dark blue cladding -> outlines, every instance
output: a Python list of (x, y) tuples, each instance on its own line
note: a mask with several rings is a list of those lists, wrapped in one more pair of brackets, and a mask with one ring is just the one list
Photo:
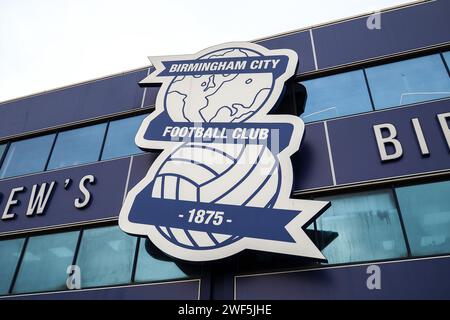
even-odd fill
[(165, 283), (151, 284), (121, 287), (99, 289), (66, 291), (44, 294), (27, 295), (4, 297), (9, 300), (45, 300), (49, 299), (54, 300), (137, 300), (166, 300), (170, 299), (181, 300), (199, 300), (200, 280), (188, 280), (184, 281)]
[(381, 29), (369, 30), (366, 25), (367, 16), (360, 18), (313, 29), (318, 65), (319, 69), (329, 68), (355, 62), (403, 52), (450, 42), (450, 20), (448, 16), (450, 9), (450, 1), (440, 0), (413, 5), (408, 8), (390, 11), (381, 14)]
[(133, 161), (131, 169), (130, 174), (128, 185), (128, 191), (130, 190), (139, 182), (146, 176), (151, 165), (156, 159), (161, 152), (150, 152), (144, 154), (133, 157)]
[(241, 300), (274, 299), (322, 299), (406, 299), (450, 299), (450, 282), (446, 281), (450, 264), (450, 257), (416, 260), (379, 264), (381, 275), (381, 290), (369, 290), (366, 285), (368, 277), (367, 270), (368, 265), (337, 268), (323, 269), (248, 277), (237, 277), (236, 282), (236, 298)]
[[(24, 192), (17, 192), (13, 198), (19, 201), (17, 205), (12, 205), (7, 212), (16, 214), (14, 219), (0, 220), (0, 234), (15, 231), (49, 227), (117, 217), (121, 207), (124, 196), (128, 170), (131, 158), (122, 158), (122, 159), (107, 161), (99, 163), (27, 176), (25, 177), (0, 181), (0, 212), (3, 213), (12, 188), (25, 187)], [(33, 184), (51, 183), (52, 181), (56, 183), (43, 213), (39, 215), (35, 213), (31, 216), (26, 215)], [(76, 198), (85, 199), (79, 188), (79, 181), (86, 175), (94, 175), (95, 183), (91, 185), (87, 183), (84, 184), (91, 194), (91, 199), (89, 205), (82, 209), (77, 209), (74, 204)], [(68, 177), (73, 180), (65, 189), (65, 182)]]
[(146, 88), (146, 93), (145, 95), (143, 107), (154, 106), (156, 102), (156, 98), (159, 91), (160, 87), (150, 87)]
[[(159, 86), (146, 87), (145, 90), (145, 95), (143, 103), (143, 105), (141, 106), (145, 107), (154, 106), (156, 102), (156, 98), (160, 88), (160, 84)], [(147, 74), (148, 75), (156, 70), (155, 69), (154, 67), (150, 67)]]
[[(450, 113), (450, 100), (442, 100), (409, 107), (405, 107), (388, 111), (384, 111), (363, 115), (328, 121), (328, 128), (337, 184), (344, 184), (416, 174), (450, 169), (450, 152), (436, 114)], [(381, 161), (374, 133), (373, 125), (389, 123), (395, 126), (397, 133), (397, 138), (401, 143), (403, 151), (403, 156), (397, 160)], [(411, 122), (412, 118), (418, 118), (430, 153), (430, 156), (422, 156), (417, 138)]]
[(0, 138), (61, 125), (116, 113), (138, 108), (142, 105), (143, 89), (138, 86), (138, 82), (146, 76), (147, 69), (142, 70), (95, 81), (55, 91), (17, 100), (9, 103), (0, 104)]
[(297, 68), (297, 73), (305, 73), (316, 70), (315, 69), (314, 57), (313, 53), (312, 44), (309, 31), (302, 31), (304, 32), (295, 33), (290, 35), (277, 37), (272, 39), (266, 40), (257, 41), (256, 43), (264, 46), (269, 49), (290, 49), (294, 50), (297, 54), (299, 58), (299, 64)]
[(298, 152), (293, 155), (292, 159), (294, 179), (294, 190), (303, 190), (324, 187), (333, 185), (333, 182), (329, 157), (327, 148), (324, 123), (323, 122), (306, 125), (304, 138), (301, 144)]

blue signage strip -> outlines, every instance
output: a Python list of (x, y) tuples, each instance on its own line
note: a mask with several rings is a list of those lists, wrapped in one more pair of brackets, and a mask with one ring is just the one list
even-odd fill
[[(450, 127), (450, 118), (445, 125), (447, 129), (442, 128), (438, 115), (442, 115), (450, 112), (450, 100), (443, 100), (413, 106), (348, 117), (341, 119), (327, 121), (331, 149), (337, 185), (363, 182), (445, 170), (450, 170), (450, 148), (443, 133)], [(402, 151), (400, 156), (386, 161), (382, 161), (373, 126), (382, 125), (381, 132), (383, 137), (388, 137), (389, 133), (386, 129), (386, 124), (396, 132), (397, 149)], [(395, 150), (393, 143), (387, 142), (383, 146), (388, 154), (393, 154)], [(419, 142), (422, 135), (430, 154), (423, 154)], [(413, 127), (413, 118), (419, 123), (422, 133)]]
[(128, 170), (130, 162), (130, 158), (123, 158), (94, 164), (60, 170), (0, 181), (0, 234), (33, 229), (46, 228), (89, 221), (111, 218), (116, 218), (123, 201)]
[(182, 300), (198, 300), (200, 291), (200, 279), (191, 280), (171, 282), (118, 287), (81, 290), (74, 290), (46, 293), (5, 296), (3, 299), (10, 300), (94, 300)]
[(276, 299), (314, 300), (345, 299), (450, 299), (450, 284), (447, 280), (450, 263), (450, 257), (427, 259), (385, 263), (377, 263), (381, 280), (381, 289), (369, 289), (367, 283), (373, 271), (367, 273), (369, 265), (349, 266), (339, 268), (328, 268), (285, 273), (237, 277), (235, 291), (236, 299), (241, 300)]

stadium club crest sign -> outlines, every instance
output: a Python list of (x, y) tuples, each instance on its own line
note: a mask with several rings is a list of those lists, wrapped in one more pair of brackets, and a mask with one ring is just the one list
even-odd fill
[(298, 57), (293, 50), (269, 50), (257, 44), (236, 42), (211, 47), (193, 55), (158, 57), (150, 58), (156, 70), (140, 82), (141, 87), (162, 83), (157, 97), (155, 110), (142, 122), (135, 139), (136, 144), (143, 149), (163, 149), (162, 153), (151, 166), (145, 178), (129, 191), (119, 216), (119, 225), (126, 233), (148, 236), (155, 245), (170, 256), (189, 261), (206, 261), (224, 258), (246, 249), (267, 251), (321, 259), (326, 259), (302, 229), (328, 207), (330, 202), (290, 199), (293, 177), (290, 156), (298, 150), (304, 133), (304, 124), (300, 118), (292, 115), (268, 115), (281, 96), (285, 82), (295, 74)]

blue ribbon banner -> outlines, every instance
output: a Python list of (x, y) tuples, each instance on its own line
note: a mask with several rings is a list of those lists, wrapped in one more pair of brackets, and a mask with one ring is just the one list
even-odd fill
[[(149, 225), (162, 226), (169, 228), (177, 228), (185, 230), (189, 230), (209, 232), (228, 235), (288, 242), (295, 242), (286, 229), (285, 226), (300, 213), (298, 211), (268, 208), (262, 208), (242, 206), (207, 203), (151, 198), (150, 193), (142, 192), (136, 199), (130, 212), (129, 217), (130, 222)], [(217, 225), (212, 222), (217, 221), (212, 218), (206, 223), (207, 213), (202, 223), (196, 223), (194, 218), (190, 216), (192, 210), (202, 210), (209, 211), (209, 214), (222, 213), (222, 222)], [(188, 222), (191, 217), (192, 221)]]
[(272, 56), (239, 57), (223, 58), (199, 59), (191, 60), (161, 61), (165, 69), (157, 76), (185, 76), (202, 75), (248, 73), (273, 73), (275, 78), (276, 78), (285, 73), (288, 63), (288, 57), (283, 55), (276, 55)]
[(230, 143), (234, 144), (238, 143), (261, 144), (266, 146), (275, 154), (284, 150), (289, 144), (293, 131), (293, 125), (288, 123), (211, 123), (173, 122), (165, 115), (161, 115), (153, 120), (144, 135), (144, 139), (158, 141), (171, 141), (209, 143), (213, 142), (218, 143)]

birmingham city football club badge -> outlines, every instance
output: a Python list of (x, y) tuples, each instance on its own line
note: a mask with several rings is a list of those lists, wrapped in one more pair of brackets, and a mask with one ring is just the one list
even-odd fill
[(156, 70), (139, 83), (143, 86), (161, 84), (154, 111), (143, 122), (136, 136), (136, 144), (143, 149), (159, 149), (163, 151), (153, 163), (144, 179), (129, 191), (119, 216), (119, 225), (126, 233), (148, 236), (155, 245), (167, 254), (180, 259), (192, 261), (206, 261), (224, 258), (246, 249), (259, 250), (322, 259), (326, 259), (305, 233), (305, 228), (328, 207), (329, 202), (291, 199), (293, 177), (290, 156), (298, 150), (304, 133), (304, 122), (294, 115), (267, 115), (282, 95), (285, 82), (295, 74), (298, 57), (293, 50), (269, 50), (257, 44), (236, 42), (211, 47), (193, 55), (158, 57), (149, 58)]

